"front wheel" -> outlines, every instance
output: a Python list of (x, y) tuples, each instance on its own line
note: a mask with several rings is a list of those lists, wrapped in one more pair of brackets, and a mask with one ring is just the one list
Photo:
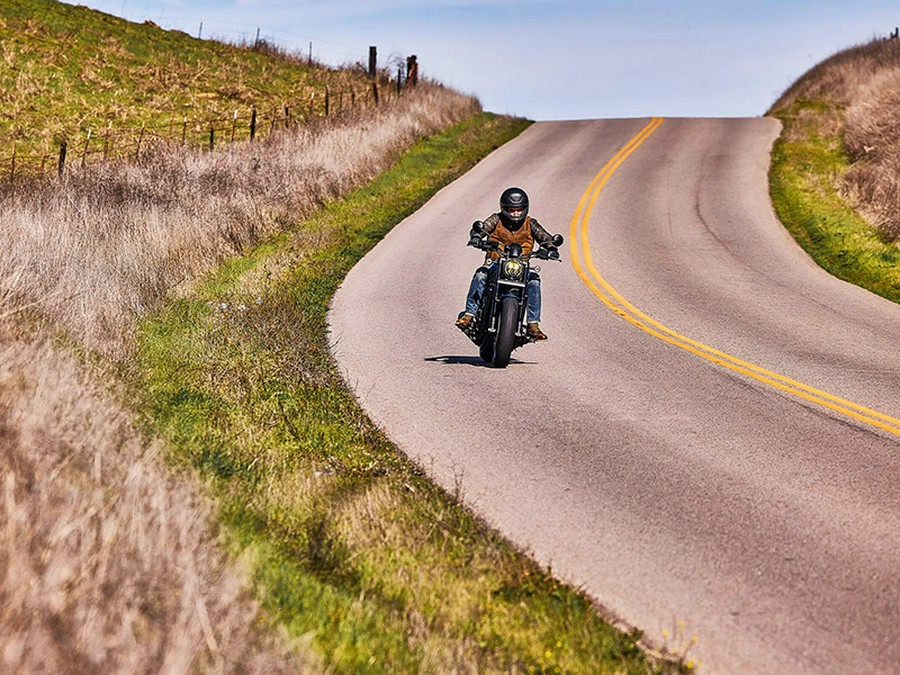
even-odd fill
[(512, 296), (503, 298), (500, 313), (500, 319), (494, 346), (493, 363), (495, 367), (504, 368), (508, 365), (512, 351), (514, 347), (518, 320), (518, 300)]

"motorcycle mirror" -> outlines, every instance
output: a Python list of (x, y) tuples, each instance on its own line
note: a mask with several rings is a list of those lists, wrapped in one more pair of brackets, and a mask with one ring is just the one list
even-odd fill
[(479, 233), (485, 232), (484, 231), (483, 222), (479, 220), (477, 220), (473, 222), (472, 227), (472, 231)]
[(556, 247), (560, 247), (564, 243), (564, 239), (562, 235), (558, 234), (557, 234), (552, 237), (552, 244)]

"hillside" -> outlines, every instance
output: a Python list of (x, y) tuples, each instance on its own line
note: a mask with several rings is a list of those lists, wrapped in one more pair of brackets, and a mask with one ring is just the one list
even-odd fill
[(862, 286), (900, 303), (900, 110), (900, 39), (878, 39), (840, 52), (813, 67), (785, 91), (767, 113), (780, 119), (785, 126), (773, 152), (772, 195), (777, 212), (797, 240), (821, 266), (843, 279)]
[(325, 114), (326, 85), (330, 94), (329, 113), (364, 104), (372, 86), (361, 68), (331, 69), (288, 54), (261, 40), (258, 45), (234, 46), (211, 40), (200, 40), (178, 31), (163, 30), (151, 23), (137, 24), (103, 13), (50, 0), (7, 0), (0, 4), (0, 156), (9, 158), (16, 143), (20, 166), (33, 165), (44, 152), (54, 155), (65, 138), (80, 155), (91, 131), (92, 154), (132, 152), (143, 128), (145, 137), (160, 136), (206, 145), (212, 127), (222, 140), (249, 137), (253, 108), (258, 111), (257, 128), (262, 135), (274, 127)]

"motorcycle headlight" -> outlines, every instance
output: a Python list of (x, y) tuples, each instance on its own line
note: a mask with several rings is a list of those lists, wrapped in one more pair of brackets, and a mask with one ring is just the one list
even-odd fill
[(510, 260), (505, 263), (503, 270), (505, 277), (512, 280), (518, 280), (522, 278), (524, 271), (524, 265), (520, 261), (514, 260)]

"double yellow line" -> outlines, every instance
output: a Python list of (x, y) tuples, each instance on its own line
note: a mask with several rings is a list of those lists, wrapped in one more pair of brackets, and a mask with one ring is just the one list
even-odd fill
[(574, 269), (586, 286), (606, 305), (618, 315), (656, 338), (724, 367), (752, 378), (775, 388), (893, 434), (900, 435), (900, 420), (796, 381), (737, 358), (719, 350), (686, 337), (670, 329), (643, 313), (622, 296), (606, 281), (593, 264), (588, 238), (590, 215), (603, 189), (619, 166), (664, 123), (662, 118), (654, 118), (610, 159), (590, 183), (579, 202), (570, 226), (571, 258)]

